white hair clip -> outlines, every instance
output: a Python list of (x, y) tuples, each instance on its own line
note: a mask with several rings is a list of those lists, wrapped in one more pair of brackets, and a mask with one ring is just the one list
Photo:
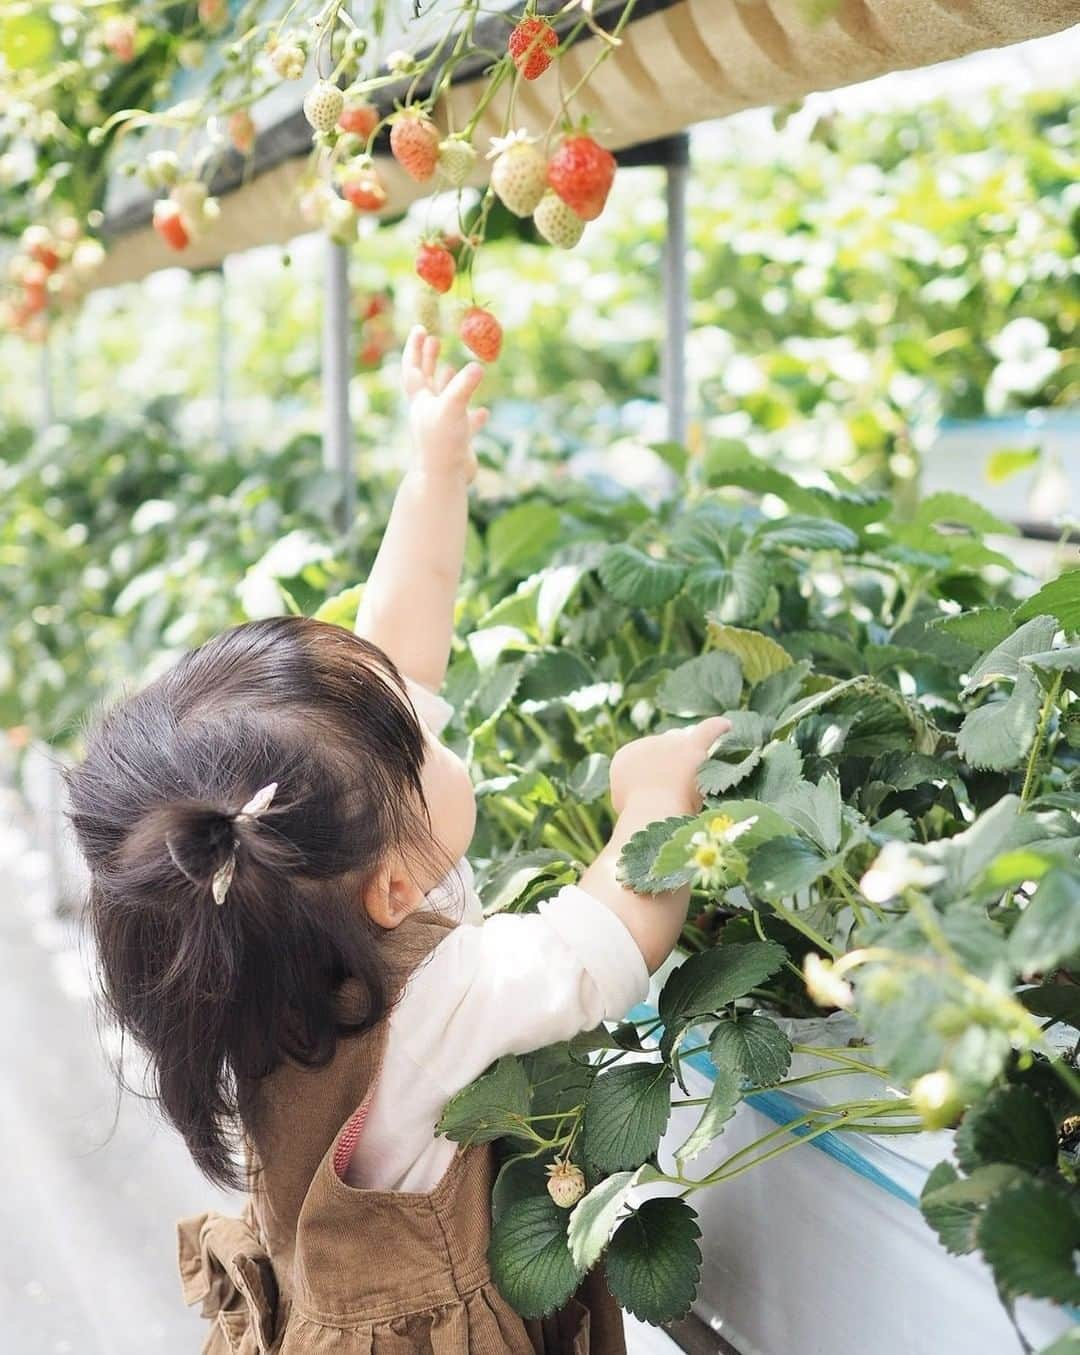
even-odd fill
[[(243, 821), (257, 821), (270, 807), (278, 788), (278, 782), (273, 782), (260, 790), (231, 818), (234, 824)], [(212, 878), (212, 894), (215, 904), (220, 906), (224, 903), (234, 878), (237, 861), (237, 850), (235, 844), (229, 856)]]

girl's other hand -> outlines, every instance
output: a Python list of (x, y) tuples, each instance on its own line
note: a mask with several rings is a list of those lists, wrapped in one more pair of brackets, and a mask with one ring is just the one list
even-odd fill
[(484, 374), (484, 367), (478, 363), (468, 363), (457, 372), (447, 364), (437, 366), (441, 340), (426, 333), (422, 326), (415, 326), (411, 332), (405, 346), (402, 363), (402, 386), (409, 403), (409, 423), (414, 450), (416, 468), (425, 473), (461, 475), (468, 484), (476, 476), (477, 462), (472, 447), (472, 437), (488, 419), (487, 408), (469, 408), (469, 402)]

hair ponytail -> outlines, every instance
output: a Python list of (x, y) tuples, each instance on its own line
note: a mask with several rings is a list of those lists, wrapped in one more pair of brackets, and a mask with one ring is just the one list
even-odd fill
[[(149, 1053), (157, 1100), (207, 1177), (223, 1186), (243, 1186), (235, 1150), (251, 1087), (288, 1057), (311, 1067), (328, 1063), (341, 1036), (369, 1028), (383, 1018), (393, 994), (381, 933), (359, 901), (362, 882), (391, 848), (431, 849), (420, 782), (425, 742), (395, 669), (382, 652), (338, 628), (296, 617), (238, 626), (187, 656), (170, 673), (110, 712), (90, 738), (84, 763), (69, 775), (73, 823), (92, 874), (87, 919), (96, 946), (102, 1010)], [(336, 995), (346, 979), (364, 998), (360, 1013), (344, 1019)], [(223, 871), (230, 877), (220, 907), (214, 902)]]

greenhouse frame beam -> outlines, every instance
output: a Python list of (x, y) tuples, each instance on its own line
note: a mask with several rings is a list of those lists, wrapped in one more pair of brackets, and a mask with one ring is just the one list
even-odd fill
[(326, 243), (322, 356), (323, 454), (324, 467), (339, 478), (339, 494), (336, 506), (336, 524), (342, 532), (348, 532), (355, 514), (356, 490), (356, 472), (353, 462), (353, 444), (349, 397), (350, 371), (350, 305), (349, 256), (347, 248), (329, 239)]

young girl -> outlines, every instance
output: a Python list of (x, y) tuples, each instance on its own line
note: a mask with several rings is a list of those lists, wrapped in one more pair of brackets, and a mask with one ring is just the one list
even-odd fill
[(580, 878), (529, 915), (482, 916), (465, 855), (475, 826), (474, 796), (467, 768), (437, 737), (452, 711), (437, 694), (446, 670), (466, 531), (468, 486), (477, 468), (470, 441), (487, 411), (468, 408), (484, 369), (436, 370), (439, 342), (418, 329), (409, 337), (402, 368), (414, 449), (361, 603), (356, 632), (292, 616), (242, 625), (210, 641), (104, 717), (70, 783), (74, 825), (92, 874), (89, 914), (107, 1010), (147, 1053), (159, 1104), (211, 1181), (248, 1189), (242, 1218), (208, 1212), (178, 1225), (183, 1294), (213, 1320), (205, 1355), (521, 1355), (623, 1351), (621, 1319), (596, 1272), (563, 1311), (541, 1323), (519, 1319), (494, 1286), (486, 1259), (493, 1160), (490, 1144), (462, 1148), (433, 1132), (444, 1102), (503, 1054), (527, 1052), (625, 1015), (678, 938), (688, 891), (645, 899), (618, 883), (615, 863), (628, 836), (655, 819), (699, 809), (694, 773), (726, 723), (717, 719), (626, 745), (612, 761), (611, 794), (618, 821), (610, 842)]

